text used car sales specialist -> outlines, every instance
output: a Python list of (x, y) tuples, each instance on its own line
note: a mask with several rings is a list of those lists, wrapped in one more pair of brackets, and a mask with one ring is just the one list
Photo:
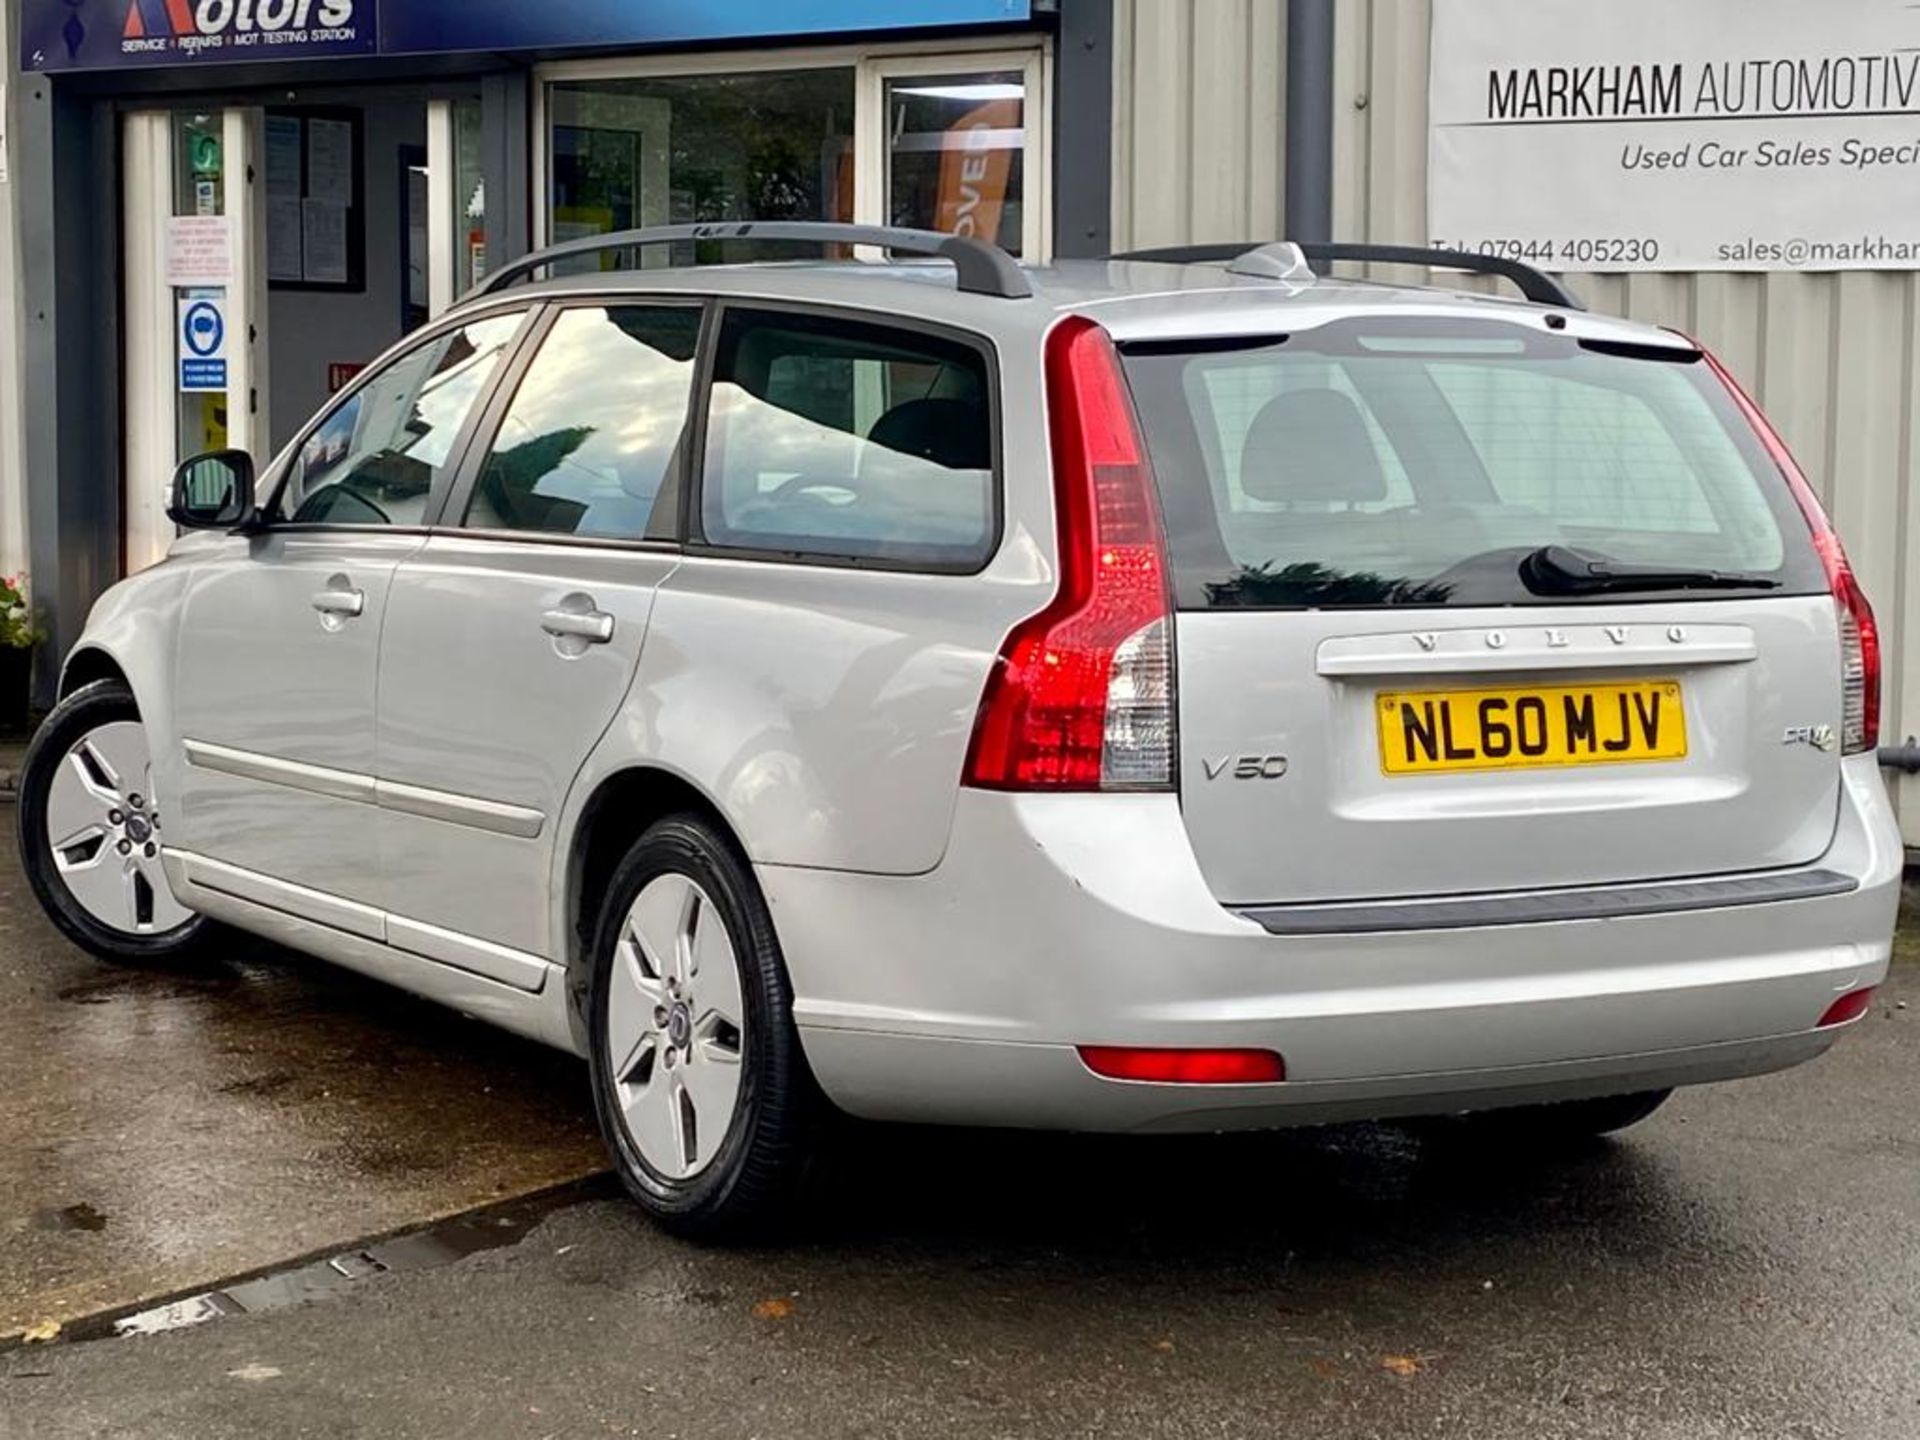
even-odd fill
[(1569, 269), (1913, 268), (1920, 265), (1920, 9), (1901, 0), (1862, 0), (1838, 7), (1808, 7), (1769, 0), (1702, 0), (1686, 5), (1624, 0), (1597, 9), (1560, 0), (1435, 0), (1428, 215), (1434, 243)]

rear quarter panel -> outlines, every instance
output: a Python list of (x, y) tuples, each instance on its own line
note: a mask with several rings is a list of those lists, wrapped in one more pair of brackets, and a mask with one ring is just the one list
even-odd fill
[(702, 789), (734, 825), (754, 862), (899, 873), (930, 870), (942, 854), (979, 696), (1005, 633), (1028, 610), (1049, 571), (1035, 541), (1024, 533), (1011, 537), (993, 574), (974, 577), (912, 575), (720, 559), (690, 559), (661, 587), (635, 690), (613, 740), (623, 750), (652, 756)]
[(568, 826), (600, 780), (620, 769), (650, 765), (676, 774), (707, 796), (732, 826), (754, 863), (902, 874), (930, 871), (945, 853), (962, 769), (983, 687), (1009, 629), (1044, 605), (1056, 588), (1051, 472), (1045, 436), (1040, 349), (1031, 315), (995, 341), (1001, 387), (1002, 539), (983, 571), (971, 576), (689, 554), (658, 592), (634, 688), (570, 796)]

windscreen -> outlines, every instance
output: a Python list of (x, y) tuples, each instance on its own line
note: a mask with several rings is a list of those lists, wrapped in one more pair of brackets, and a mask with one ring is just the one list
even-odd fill
[(1161, 490), (1178, 601), (1182, 608), (1301, 608), (1565, 603), (1820, 592), (1826, 580), (1787, 484), (1704, 359), (1692, 349), (1588, 343), (1503, 322), (1407, 320), (1339, 323), (1283, 337), (1122, 344), (1122, 352)]

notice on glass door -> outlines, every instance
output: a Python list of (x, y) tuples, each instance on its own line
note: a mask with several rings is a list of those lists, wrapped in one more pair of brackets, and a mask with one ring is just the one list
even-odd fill
[(269, 115), (264, 120), (264, 135), (266, 188), (269, 199), (292, 197), (299, 198), (303, 187), (302, 147), (303, 141), (303, 125), (299, 116)]
[(170, 287), (183, 288), (224, 286), (230, 282), (232, 269), (230, 228), (225, 217), (219, 215), (171, 216), (166, 225), (165, 261), (165, 280)]
[(353, 128), (350, 122), (315, 118), (308, 121), (306, 197), (347, 207), (353, 201)]
[(268, 274), (270, 280), (296, 282), (304, 279), (302, 230), (303, 226), (302, 202), (297, 193), (292, 196), (268, 196), (266, 217)]
[(302, 202), (301, 236), (303, 256), (302, 278), (309, 283), (345, 284), (348, 279), (347, 206), (329, 200), (309, 197)]

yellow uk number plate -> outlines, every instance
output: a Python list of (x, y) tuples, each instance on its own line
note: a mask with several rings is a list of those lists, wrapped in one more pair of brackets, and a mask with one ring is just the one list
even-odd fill
[(1375, 702), (1382, 767), (1388, 775), (1443, 771), (1527, 768), (1680, 759), (1688, 752), (1680, 684), (1669, 679), (1621, 683), (1380, 694)]

